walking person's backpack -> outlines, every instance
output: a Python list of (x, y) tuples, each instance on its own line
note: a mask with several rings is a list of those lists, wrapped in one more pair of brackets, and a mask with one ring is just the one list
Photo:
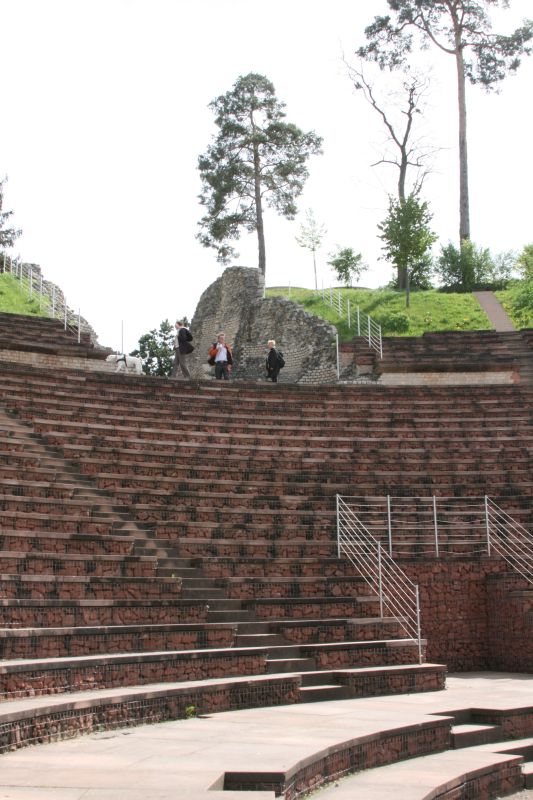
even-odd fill
[(285, 361), (282, 352), (279, 350), (276, 351), (277, 355), (277, 365), (279, 369), (283, 368), (285, 365)]

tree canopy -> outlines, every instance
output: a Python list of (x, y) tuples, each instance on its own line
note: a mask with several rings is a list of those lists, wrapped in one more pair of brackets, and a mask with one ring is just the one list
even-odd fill
[[(160, 323), (159, 329), (153, 329), (139, 338), (139, 347), (131, 352), (130, 355), (140, 357), (143, 363), (143, 370), (145, 374), (162, 376), (166, 376), (170, 375), (174, 359), (174, 350), (173, 346), (175, 333), (175, 327), (166, 319)], [(184, 320), (184, 324), (187, 324), (187, 320)]]
[(306, 222), (301, 224), (300, 229), (300, 233), (296, 238), (297, 243), (302, 247), (311, 251), (313, 259), (314, 276), (315, 284), (315, 291), (318, 287), (317, 282), (316, 257), (316, 252), (320, 247), (324, 236), (326, 232), (326, 228), (323, 224), (319, 224), (315, 218), (313, 210), (309, 208), (306, 213)]
[(429, 227), (432, 217), (427, 202), (422, 201), (411, 194), (404, 201), (397, 201), (390, 197), (387, 217), (378, 227), (381, 232), (380, 237), (384, 243), (383, 247), (385, 258), (397, 268), (397, 283), (398, 287), (420, 286), (423, 282), (423, 277), (427, 272), (430, 261), (429, 256), (430, 248), (438, 238)]
[(338, 280), (343, 282), (346, 287), (351, 287), (354, 279), (358, 280), (367, 267), (363, 260), (361, 252), (356, 254), (353, 248), (349, 247), (337, 247), (336, 252), (330, 254), (330, 259), (328, 263), (332, 268)]
[(239, 238), (241, 230), (258, 232), (258, 266), (264, 277), (266, 266), (266, 253), (264, 231), (264, 202), (287, 219), (294, 219), (297, 212), (296, 201), (302, 191), (308, 175), (307, 162), (311, 155), (320, 153), (322, 139), (314, 132), (304, 132), (294, 124), (285, 122), (284, 104), (277, 99), (273, 85), (265, 76), (252, 73), (238, 78), (231, 90), (212, 101), (209, 107), (214, 111), (218, 133), (198, 163), (202, 184), (200, 201), (207, 211), (200, 221), (199, 241), (205, 246), (216, 248), (218, 261), (226, 263), (237, 254), (230, 243)]
[(470, 237), (468, 169), (466, 114), (466, 80), (490, 89), (519, 67), (521, 56), (531, 53), (530, 43), (533, 38), (533, 21), (527, 20), (510, 35), (493, 34), (488, 11), (489, 7), (509, 8), (509, 0), (386, 0), (393, 15), (377, 16), (365, 32), (369, 44), (359, 48), (358, 53), (361, 57), (375, 61), (383, 68), (395, 69), (407, 63), (416, 41), (414, 34), (419, 35), (425, 48), (431, 45), (454, 57), (457, 77), (459, 120), (460, 225), (460, 241)]

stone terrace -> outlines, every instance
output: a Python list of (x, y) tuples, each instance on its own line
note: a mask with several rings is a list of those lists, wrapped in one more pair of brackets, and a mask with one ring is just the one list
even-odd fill
[(348, 364), (350, 356), (363, 373), (371, 371), (385, 383), (407, 384), (417, 375), (420, 381), (439, 383), (451, 383), (459, 375), (463, 375), (462, 383), (533, 383), (533, 331), (525, 330), (517, 332), (476, 331), (455, 331), (426, 333), (418, 337), (387, 336), (383, 340), (383, 359), (379, 358), (374, 350), (369, 350), (364, 339), (360, 337), (341, 345), (344, 366)]
[[(531, 387), (386, 388), (374, 385), (313, 387), (210, 383), (185, 384), (167, 380), (67, 371), (60, 373), (5, 362), (0, 390), (0, 591), (3, 625), (0, 635), (0, 750), (89, 729), (184, 716), (187, 705), (206, 711), (332, 698), (442, 689), (445, 667), (426, 661), (419, 666), (417, 648), (394, 619), (380, 618), (377, 600), (349, 564), (336, 558), (334, 494), (491, 495), (528, 525), (531, 521)], [(463, 668), (487, 668), (491, 659), (485, 597), (478, 591), (487, 579), (517, 581), (511, 588), (529, 603), (525, 588), (497, 558), (454, 561), (448, 584), (435, 582), (443, 563), (423, 565), (423, 624), (431, 632), (426, 651)], [(447, 588), (457, 580), (476, 593), (475, 615), (468, 624), (483, 631), (475, 640), (463, 626), (456, 637), (454, 601)], [(435, 593), (439, 597), (449, 599), (449, 618), (440, 620), (441, 631), (428, 621)], [(502, 604), (496, 588), (491, 594), (496, 617)]]

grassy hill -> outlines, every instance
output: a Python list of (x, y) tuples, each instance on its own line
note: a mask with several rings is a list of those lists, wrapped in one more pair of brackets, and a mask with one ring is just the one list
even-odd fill
[(40, 310), (38, 297), (35, 293), (31, 298), (26, 288), (20, 286), (19, 280), (8, 274), (0, 274), (0, 312), (5, 312), (29, 315), (34, 316), (48, 316), (44, 305)]
[[(325, 290), (325, 299), (320, 290), (316, 292), (312, 290), (291, 288), (290, 299), (303, 305), (308, 311), (332, 322), (338, 328), (341, 340), (346, 340), (354, 337), (354, 322), (349, 330), (346, 315), (340, 321), (337, 309), (337, 291), (340, 291), (344, 306), (350, 298), (351, 315), (354, 320), (357, 306), (382, 326), (383, 335), (417, 336), (427, 331), (462, 330), (491, 330), (491, 325), (486, 315), (472, 294), (458, 294), (444, 293), (434, 290), (411, 292), (410, 308), (405, 308), (405, 294), (391, 290), (345, 289), (334, 289), (333, 306), (328, 303), (329, 290)], [(267, 296), (280, 296), (289, 297), (289, 289), (281, 287), (266, 289)]]

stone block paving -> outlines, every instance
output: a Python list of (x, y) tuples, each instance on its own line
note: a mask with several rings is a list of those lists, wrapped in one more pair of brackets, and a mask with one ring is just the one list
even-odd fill
[[(26, 748), (0, 757), (0, 800), (134, 800), (274, 800), (274, 791), (223, 791), (224, 773), (229, 772), (290, 773), (340, 743), (359, 740), (383, 730), (392, 731), (411, 725), (422, 725), (435, 715), (446, 716), (453, 710), (470, 708), (515, 709), (530, 707), (533, 702), (533, 675), (490, 673), (465, 673), (448, 676), (448, 689), (441, 692), (313, 703), (230, 712), (149, 726), (109, 731), (47, 745)], [(312, 794), (319, 800), (331, 799), (386, 800), (387, 770), (394, 770), (395, 800), (412, 800), (425, 794), (411, 794), (406, 779), (399, 777), (410, 772), (415, 784), (438, 785), (441, 774), (434, 769), (428, 774), (423, 765), (423, 758), (346, 777)], [(490, 759), (489, 750), (499, 749), (493, 744), (445, 753), (448, 764), (456, 756), (462, 761)], [(520, 792), (515, 797), (528, 800), (533, 792)], [(361, 778), (363, 783), (354, 791), (349, 784)]]

